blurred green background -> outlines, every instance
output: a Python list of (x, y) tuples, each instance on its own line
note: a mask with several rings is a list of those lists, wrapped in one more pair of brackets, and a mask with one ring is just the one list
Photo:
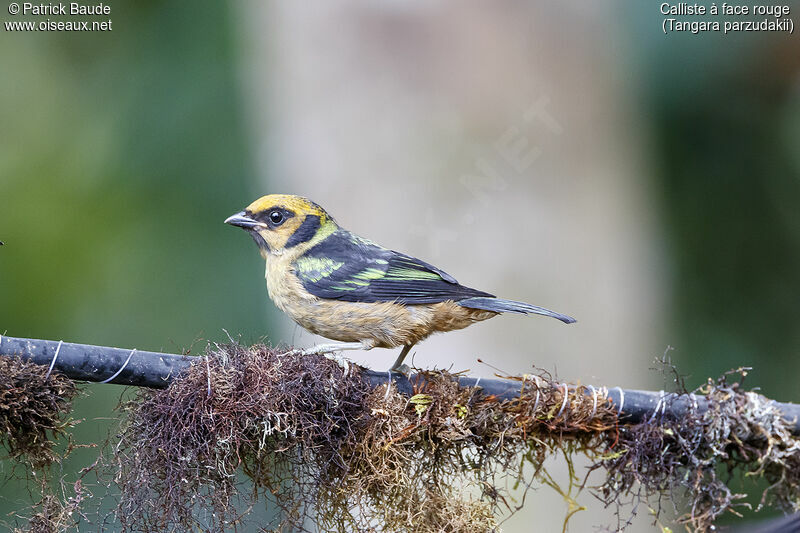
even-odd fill
[(752, 385), (762, 386), (766, 395), (800, 402), (796, 377), (800, 374), (800, 330), (795, 325), (800, 317), (800, 83), (800, 39), (780, 34), (734, 35), (713, 39), (684, 38), (679, 53), (663, 40), (646, 59), (646, 92), (654, 136), (654, 171), (673, 270), (670, 295), (674, 302), (671, 320), (680, 365), (696, 376), (718, 375), (721, 367), (754, 366)]
[[(202, 349), (207, 340), (225, 340), (223, 328), (252, 342), (267, 334), (277, 341), (291, 341), (291, 331), (275, 328), (263, 283), (263, 264), (250, 240), (221, 221), (264, 192), (312, 193), (333, 188), (351, 200), (345, 219), (367, 202), (391, 216), (391, 206), (362, 196), (359, 179), (379, 191), (382, 179), (371, 172), (345, 186), (323, 181), (291, 190), (271, 190), (270, 157), (301, 161), (307, 154), (283, 150), (279, 140), (263, 151), (259, 140), (272, 134), (269, 123), (255, 133), (249, 107), (260, 98), (269, 99), (269, 78), (247, 69), (255, 57), (290, 63), (291, 54), (260, 39), (297, 13), (287, 7), (156, 1), (112, 4), (114, 29), (109, 33), (0, 32), (0, 241), (0, 329), (9, 335), (173, 352)], [(625, 59), (613, 86), (633, 98), (633, 122), (622, 126), (649, 139), (631, 150), (639, 161), (637, 177), (652, 203), (658, 231), (647, 238), (663, 258), (656, 277), (666, 296), (656, 315), (666, 318), (661, 335), (647, 344), (644, 367), (667, 343), (679, 348), (672, 354), (693, 387), (729, 368), (755, 366), (751, 384), (777, 399), (800, 401), (796, 377), (800, 371), (800, 185), (800, 50), (797, 37), (778, 33), (734, 36), (662, 35), (653, 6), (629, 8), (621, 22), (607, 15), (584, 23), (599, 25), (598, 33), (578, 36), (581, 26), (563, 30), (582, 47)], [(121, 389), (91, 384), (74, 415), (85, 420), (75, 430), (76, 442), (103, 442)], [(362, 44), (378, 48), (401, 36), (405, 60), (415, 64), (430, 53), (428, 40), (406, 22), (386, 24), (383, 12)], [(26, 504), (20, 483), (11, 481), (0, 487), (0, 517)], [(63, 467), (69, 473), (91, 462), (92, 450), (79, 450)], [(447, 212), (449, 189), (444, 184), (438, 197), (414, 201)], [(475, 149), (441, 146), (441, 151), (471, 162), (480, 151)], [(509, 23), (499, 17), (471, 19), (472, 28)], [(558, 139), (570, 153), (583, 150), (568, 132)], [(388, 168), (405, 156), (389, 152), (374, 155)], [(491, 67), (494, 56), (468, 58), (477, 70)], [(321, 54), (330, 43), (313, 41), (314, 28), (300, 27)], [(587, 85), (570, 88), (575, 99), (595, 90)], [(604, 188), (611, 197), (627, 193), (611, 182)], [(274, 13), (279, 22), (254, 30), (255, 20), (271, 21)], [(581, 5), (566, 3), (566, 15), (581, 14)], [(337, 89), (325, 85), (312, 88), (326, 96)], [(454, 225), (454, 234), (470, 234), (470, 226)], [(371, 138), (373, 124), (354, 125)], [(486, 207), (467, 197), (467, 203), (479, 213)], [(602, 31), (620, 31), (623, 37), (608, 39)], [(576, 285), (595, 283), (588, 272)], [(638, 382), (621, 384), (643, 389), (648, 378)], [(466, 238), (445, 246), (465, 248)], [(512, 70), (504, 86), (517, 83)], [(480, 97), (502, 101), (502, 93)], [(579, 317), (591, 327), (591, 313)], [(429, 15), (415, 11), (416, 23)], [(414, 106), (410, 100), (386, 105)], [(313, 198), (326, 206), (326, 194)], [(563, 37), (545, 33), (552, 43)], [(512, 46), (537, 46), (521, 40)], [(389, 76), (384, 87), (399, 83)], [(561, 231), (581, 232), (586, 225)], [(580, 289), (571, 301), (582, 301)]]
[[(225, 341), (223, 327), (251, 342), (268, 333), (265, 300), (262, 292), (263, 266), (247, 238), (221, 222), (256, 195), (242, 121), (243, 111), (236, 80), (229, 10), (224, 3), (206, 2), (189, 16), (182, 2), (114, 3), (111, 19), (118, 24), (111, 33), (0, 33), (0, 125), (0, 197), (5, 205), (0, 211), (0, 301), (0, 329), (9, 335), (173, 352), (203, 349), (207, 340)], [(77, 443), (104, 442), (121, 388), (88, 385), (88, 396), (78, 401), (74, 416), (85, 420), (74, 430)], [(9, 482), (1, 488), (0, 517), (26, 504), (19, 483)], [(64, 472), (73, 472), (92, 462), (92, 450), (79, 450), (65, 463)]]

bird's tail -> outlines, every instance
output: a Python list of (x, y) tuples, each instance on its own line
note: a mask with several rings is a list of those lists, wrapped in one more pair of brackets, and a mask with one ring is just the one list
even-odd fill
[(576, 319), (544, 308), (525, 303), (498, 298), (482, 297), (475, 297), (466, 299), (457, 302), (460, 306), (472, 309), (477, 309), (501, 313), (506, 312), (524, 314), (535, 314), (547, 316), (555, 318), (565, 323), (575, 323)]

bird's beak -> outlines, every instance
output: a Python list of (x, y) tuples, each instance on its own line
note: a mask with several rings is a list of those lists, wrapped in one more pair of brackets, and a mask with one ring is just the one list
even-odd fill
[(252, 218), (246, 215), (245, 211), (242, 211), (227, 218), (224, 222), (233, 226), (241, 227), (241, 228), (249, 230), (263, 225)]

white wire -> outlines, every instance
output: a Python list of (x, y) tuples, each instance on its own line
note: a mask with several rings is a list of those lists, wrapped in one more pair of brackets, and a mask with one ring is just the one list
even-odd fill
[(388, 370), (387, 373), (389, 377), (387, 384), (387, 389), (384, 397), (384, 401), (388, 400), (391, 389), (392, 381), (392, 374), (391, 370)]
[(568, 391), (567, 384), (565, 383), (563, 384), (564, 388), (563, 399), (562, 405), (559, 411), (556, 416), (561, 416), (566, 406), (568, 398)]
[(48, 379), (54, 367), (55, 363), (60, 351), (61, 347), (63, 343), (63, 340), (60, 340), (53, 357), (49, 366), (48, 370), (46, 374), (45, 379)]
[(620, 395), (620, 400), (618, 410), (618, 416), (622, 414), (623, 410), (624, 402), (625, 398), (624, 394), (624, 390), (620, 387), (619, 386), (614, 388), (619, 391)]
[(597, 408), (597, 391), (593, 385), (588, 385), (588, 387), (592, 390), (593, 406), (592, 412), (588, 420), (592, 420), (595, 416)]
[(661, 410), (662, 406), (662, 402), (665, 407), (664, 397), (665, 393), (664, 389), (660, 391), (660, 396), (652, 415), (651, 414), (650, 421), (653, 421), (657, 415), (660, 408)]
[(123, 365), (110, 377), (105, 380), (99, 382), (101, 383), (109, 383), (114, 379), (125, 369), (134, 353), (138, 350), (134, 348), (129, 354)]

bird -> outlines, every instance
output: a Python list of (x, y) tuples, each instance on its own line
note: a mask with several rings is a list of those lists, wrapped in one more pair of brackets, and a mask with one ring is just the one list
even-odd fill
[(426, 262), (403, 253), (388, 249), (343, 228), (319, 205), (305, 197), (285, 194), (269, 194), (254, 201), (243, 210), (227, 218), (224, 223), (246, 230), (254, 240), (266, 263), (265, 276), (269, 296), (276, 306), (306, 330), (341, 343), (319, 345), (303, 353), (330, 353), (353, 349), (402, 348), (390, 371), (406, 373), (409, 368), (402, 363), (412, 347), (434, 333), (460, 329), (503, 313), (534, 314), (552, 317), (568, 324), (577, 321), (572, 317), (527, 303), (498, 298), (489, 293), (462, 285), (450, 274)]

